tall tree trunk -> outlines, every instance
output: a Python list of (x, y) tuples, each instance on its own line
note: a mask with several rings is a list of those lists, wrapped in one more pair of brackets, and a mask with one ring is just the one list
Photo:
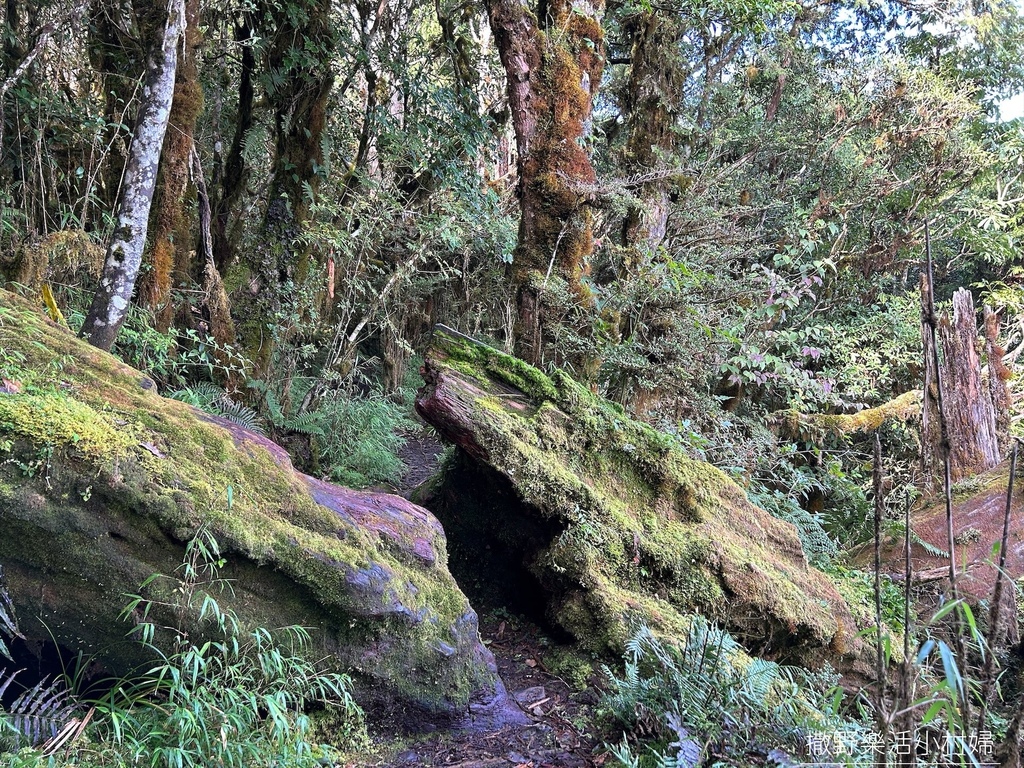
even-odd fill
[(1005, 350), (998, 342), (999, 326), (998, 314), (986, 305), (983, 309), (983, 325), (985, 340), (985, 350), (988, 373), (987, 380), (990, 400), (993, 406), (996, 432), (1000, 456), (1006, 454), (1010, 447), (1010, 431), (1011, 421), (1010, 410), (1012, 403), (1007, 383), (1013, 374), (1004, 362)]
[[(678, 19), (661, 11), (652, 10), (635, 15), (628, 22), (634, 41), (626, 89), (628, 137), (625, 148), (625, 159), (628, 167), (635, 173), (642, 174), (656, 169), (676, 148), (676, 114), (682, 99), (686, 76), (685, 69), (677, 64), (679, 45), (684, 28)], [(642, 185), (638, 192), (644, 205), (631, 207), (625, 219), (623, 229), (623, 246), (653, 252), (665, 237), (670, 197), (666, 179), (655, 179)]]
[(151, 253), (152, 269), (147, 273), (139, 292), (144, 305), (156, 311), (157, 327), (165, 332), (173, 320), (174, 308), (170, 300), (172, 282), (187, 282), (191, 276), (194, 239), (189, 224), (186, 195), (189, 185), (189, 174), (196, 121), (203, 108), (203, 90), (198, 78), (197, 52), (200, 40), (199, 13), (199, 0), (185, 0), (184, 44), (181, 59), (177, 69), (173, 101), (161, 157), (155, 199), (154, 228)]
[(118, 225), (110, 242), (100, 282), (80, 334), (99, 349), (110, 350), (126, 316), (141, 264), (163, 141), (172, 105), (177, 65), (177, 46), (185, 21), (184, 0), (170, 0), (166, 12), (166, 21), (161, 40), (151, 53), (147, 63), (146, 82), (129, 156), (117, 216)]
[(122, 28), (123, 20), (136, 17), (131, 0), (90, 0), (88, 8), (89, 62), (99, 76), (98, 84), (103, 92), (105, 129), (99, 143), (110, 146), (110, 150), (96, 178), (97, 183), (91, 191), (100, 209), (109, 210), (116, 208), (129, 150), (123, 126), (130, 122), (129, 111), (134, 103), (136, 90), (135, 73), (144, 71), (147, 43), (156, 44), (152, 39), (139, 41), (131, 29)]
[(487, 0), (488, 15), (507, 80), (509, 104), (518, 150), (519, 191), (521, 214), (518, 240), (511, 272), (519, 312), (514, 341), (517, 355), (532, 363), (540, 362), (544, 341), (544, 315), (540, 293), (552, 273), (563, 279), (580, 304), (589, 303), (580, 279), (584, 264), (593, 251), (592, 219), (585, 188), (596, 181), (586, 143), (590, 129), (594, 96), (599, 86), (604, 63), (603, 0), (573, 3), (568, 0), (548, 0), (532, 12), (519, 0)]
[(234, 261), (236, 237), (232, 233), (231, 218), (244, 191), (248, 176), (243, 154), (245, 138), (253, 122), (254, 93), (253, 78), (256, 64), (252, 46), (253, 38), (251, 15), (246, 12), (234, 31), (235, 41), (240, 44), (241, 60), (238, 83), (238, 102), (233, 139), (223, 169), (218, 197), (212, 208), (211, 231), (214, 263), (220, 274), (224, 274)]
[[(268, 234), (283, 253), (276, 261), (280, 280), (293, 279), (301, 283), (308, 272), (309, 248), (295, 246), (294, 239), (309, 216), (309, 192), (315, 193), (319, 185), (318, 167), (323, 163), (322, 140), (327, 120), (327, 108), (334, 81), (332, 63), (334, 47), (330, 27), (330, 3), (325, 0), (307, 0), (304, 23), (298, 28), (286, 23), (278, 36), (278, 43), (271, 53), (270, 70), (286, 75), (284, 84), (271, 95), (274, 101), (276, 148), (268, 207), (264, 223)], [(300, 65), (292, 62), (296, 55), (297, 39), (304, 45), (302, 54), (313, 59)]]
[(251, 299), (257, 320), (238, 329), (246, 350), (260, 371), (266, 371), (271, 361), (276, 340), (290, 331), (280, 320), (281, 315), (294, 316), (299, 307), (298, 299), (309, 271), (310, 248), (298, 240), (309, 214), (310, 193), (315, 194), (319, 183), (319, 168), (323, 162), (321, 146), (327, 119), (327, 108), (334, 83), (333, 64), (334, 42), (328, 0), (305, 0), (299, 9), (288, 7), (279, 19), (268, 60), (269, 80), (275, 84), (268, 93), (275, 117), (275, 151), (266, 211), (264, 215), (262, 244), (249, 255), (248, 265), (256, 279), (257, 293)]

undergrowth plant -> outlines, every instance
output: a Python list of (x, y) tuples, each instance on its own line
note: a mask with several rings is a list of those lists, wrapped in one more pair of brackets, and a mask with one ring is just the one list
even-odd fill
[(238, 402), (216, 384), (200, 382), (169, 393), (171, 398), (180, 400), (260, 434), (275, 436), (297, 433), (308, 437), (322, 475), (334, 481), (357, 488), (397, 482), (406, 467), (397, 454), (406, 442), (404, 434), (418, 427), (408, 415), (408, 409), (388, 398), (378, 388), (361, 396), (342, 390), (327, 392), (318, 399), (313, 410), (296, 413), (279, 399), (273, 391), (260, 382), (252, 381), (248, 384), (261, 398), (260, 411)]
[[(15, 749), (20, 746), (38, 744), (54, 738), (74, 712), (75, 706), (63, 681), (44, 677), (33, 686), (27, 687), (5, 707), (0, 704), (0, 754), (5, 749)], [(0, 566), (0, 661), (14, 662), (8, 643), (17, 638), (24, 639), (19, 629), (13, 602), (7, 587), (2, 566)], [(24, 669), (0, 669), (0, 702)]]
[(627, 644), (623, 674), (619, 676), (605, 667), (610, 686), (602, 704), (616, 727), (625, 732), (621, 743), (608, 749), (622, 766), (664, 768), (701, 765), (708, 759), (743, 762), (750, 755), (777, 749), (792, 756), (804, 750), (812, 733), (858, 730), (862, 727), (837, 716), (836, 675), (827, 669), (817, 674), (749, 656), (729, 633), (701, 616), (694, 615), (686, 635), (673, 642), (660, 638), (646, 626), (640, 626)]
[(404, 410), (378, 391), (368, 397), (354, 398), (337, 392), (322, 399), (318, 411), (322, 419), (324, 437), (320, 446), (322, 464), (329, 468), (329, 474), (332, 480), (357, 487), (397, 481), (405, 467), (397, 453), (405, 443), (404, 433), (416, 427)]
[[(84, 737), (68, 747), (66, 762), (98, 766), (142, 765), (166, 768), (275, 766), (301, 768), (334, 762), (338, 748), (355, 748), (366, 744), (362, 712), (351, 696), (351, 680), (345, 675), (323, 671), (310, 657), (310, 635), (302, 626), (245, 628), (233, 610), (223, 606), (217, 596), (231, 589), (219, 572), (224, 563), (217, 541), (205, 527), (187, 544), (182, 564), (173, 576), (155, 575), (145, 581), (140, 591), (165, 596), (161, 599), (133, 595), (122, 614), (137, 621), (132, 634), (158, 663), (139, 675), (113, 682), (99, 700), (79, 702), (81, 708), (95, 707), (94, 724)], [(316, 731), (311, 711), (328, 709), (333, 731), (331, 746), (312, 743)], [(9, 765), (27, 766), (54, 764), (44, 751), (24, 749), (10, 757)], [(155, 615), (174, 617), (170, 624), (160, 624)], [(188, 629), (201, 626), (200, 637)]]

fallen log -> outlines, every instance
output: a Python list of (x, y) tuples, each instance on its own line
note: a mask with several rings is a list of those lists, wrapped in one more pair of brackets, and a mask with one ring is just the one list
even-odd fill
[(815, 442), (819, 440), (826, 434), (833, 434), (839, 437), (862, 432), (869, 433), (875, 431), (888, 421), (905, 421), (921, 416), (921, 390), (911, 390), (877, 407), (867, 408), (852, 414), (828, 414), (804, 413), (794, 410), (782, 411), (774, 414), (773, 422), (784, 431), (787, 437)]

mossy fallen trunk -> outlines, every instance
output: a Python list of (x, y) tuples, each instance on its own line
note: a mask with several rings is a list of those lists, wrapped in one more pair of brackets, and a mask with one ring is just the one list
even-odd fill
[(427, 494), (454, 539), (456, 526), (477, 538), (475, 559), (501, 549), (519, 575), (499, 575), (527, 600), (545, 600), (546, 619), (595, 652), (620, 651), (634, 621), (641, 621), (667, 632), (684, 632), (686, 612), (697, 611), (719, 619), (753, 650), (807, 662), (845, 652), (853, 645), (856, 629), (847, 606), (828, 579), (807, 564), (794, 528), (749, 503), (743, 491), (718, 469), (686, 457), (670, 437), (637, 422), (561, 373), (547, 376), (520, 361), (439, 326), (424, 364), (425, 385), (415, 402), (419, 413), (462, 451)]
[(867, 408), (852, 414), (832, 414), (804, 413), (794, 410), (783, 411), (775, 414), (775, 421), (788, 437), (815, 443), (820, 442), (828, 433), (839, 437), (862, 432), (873, 432), (889, 421), (907, 421), (920, 416), (922, 394), (921, 390), (912, 390), (876, 407)]
[(279, 447), (233, 424), (208, 417), (180, 402), (161, 398), (147, 378), (53, 324), (25, 302), (0, 290), (0, 501), (0, 557), (27, 636), (38, 643), (53, 640), (69, 649), (93, 654), (112, 671), (125, 672), (137, 661), (124, 637), (131, 627), (117, 617), (129, 594), (152, 573), (171, 573), (181, 561), (184, 542), (206, 523), (225, 549), (235, 596), (225, 598), (247, 623), (269, 627), (298, 624), (313, 628), (314, 654), (325, 656), (332, 667), (354, 673), (365, 689), (418, 705), (440, 720), (500, 719), (509, 712), (491, 653), (479, 641), (476, 615), (447, 570), (446, 539), (438, 522), (429, 512), (393, 495), (354, 492), (299, 474)]

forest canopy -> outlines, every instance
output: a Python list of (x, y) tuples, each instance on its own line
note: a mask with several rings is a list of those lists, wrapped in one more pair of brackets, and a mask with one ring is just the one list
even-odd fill
[[(964, 285), (999, 312), (1004, 347), (1019, 348), (1022, 125), (1000, 118), (1000, 105), (1024, 86), (1021, 14), (1012, 2), (597, 2), (326, 2), (322, 0), (11, 2), (3, 10), (0, 258), (7, 278), (33, 294), (45, 289), (72, 328), (151, 373), (165, 392), (245, 416), (278, 436), (303, 432), (323, 473), (372, 481), (363, 471), (343, 467), (323, 426), (368, 418), (379, 434), (401, 431), (403, 388), (436, 322), (488, 340), (544, 369), (559, 368), (676, 437), (688, 448), (792, 506), (812, 495), (858, 495), (861, 478), (844, 442), (824, 458), (768, 429), (780, 412), (850, 414), (920, 389), (918, 281), (928, 223), (940, 303)], [(910, 457), (913, 439), (906, 427), (886, 424), (884, 435), (896, 454)], [(396, 470), (392, 444), (371, 449), (377, 480)]]
[[(482, 337), (542, 368), (560, 367), (646, 420), (674, 432), (691, 451), (749, 479), (776, 477), (771, 490), (793, 500), (843, 474), (831, 460), (789, 460), (794, 449), (765, 428), (777, 411), (851, 414), (920, 388), (917, 282), (928, 221), (941, 301), (965, 285), (1000, 311), (1005, 346), (1019, 346), (1022, 134), (1020, 122), (1000, 120), (1000, 104), (1023, 88), (1022, 20), (1016, 3), (878, 2), (551, 3), (277, 0), (246, 2), (12, 2), (4, 5), (0, 258), (8, 278), (33, 293), (46, 287), (72, 327), (152, 373), (166, 392), (246, 413), (280, 435), (370, 408), (392, 428), (403, 416), (359, 403), (374, 391), (397, 399), (436, 322)], [(336, 465), (334, 445), (317, 436), (328, 473), (366, 475)], [(159, 107), (153, 80), (160, 71), (169, 79)], [(390, 449), (371, 450), (386, 476)], [(907, 450), (908, 434), (886, 435)]]

